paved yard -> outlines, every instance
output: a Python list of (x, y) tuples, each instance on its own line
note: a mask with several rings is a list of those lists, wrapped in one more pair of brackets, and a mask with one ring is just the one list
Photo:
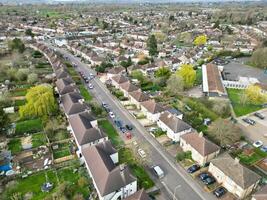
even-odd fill
[(245, 117), (240, 117), (238, 120), (239, 124), (245, 135), (247, 137), (252, 141), (262, 140), (261, 141), (265, 144), (263, 145), (267, 145), (267, 109), (265, 109), (258, 112), (262, 113), (265, 117), (264, 121), (256, 117), (252, 114), (246, 116), (256, 121), (256, 124), (253, 126), (249, 125), (246, 123), (242, 121), (243, 120), (241, 119)]

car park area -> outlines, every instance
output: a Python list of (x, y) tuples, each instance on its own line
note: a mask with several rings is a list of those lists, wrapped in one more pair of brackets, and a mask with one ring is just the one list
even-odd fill
[[(246, 116), (240, 117), (238, 120), (239, 124), (245, 135), (252, 143), (259, 141), (262, 142), (262, 146), (267, 145), (267, 109), (264, 109), (257, 112), (259, 115), (252, 113)], [(253, 125), (243, 120), (246, 119), (250, 119), (250, 120), (255, 122)], [(264, 118), (264, 119), (261, 117), (262, 115)]]

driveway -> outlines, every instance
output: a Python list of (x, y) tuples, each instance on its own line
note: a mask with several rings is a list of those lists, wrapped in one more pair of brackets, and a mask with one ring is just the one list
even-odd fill
[[(162, 186), (162, 192), (166, 192), (166, 199), (187, 200), (212, 200), (216, 198), (202, 190), (203, 189), (186, 173), (182, 167), (178, 165), (173, 157), (168, 153), (165, 150), (146, 130), (122, 105), (114, 96), (112, 96), (108, 90), (98, 78), (95, 78), (92, 82), (94, 85), (94, 89), (90, 91), (95, 97), (99, 102), (105, 101), (117, 116), (124, 121), (124, 124), (131, 124), (135, 127), (132, 133), (136, 141), (140, 141), (148, 147), (150, 152), (149, 156), (154, 165), (158, 165), (162, 168), (166, 175), (162, 180), (158, 181)], [(96, 73), (91, 69), (90, 69), (84, 64), (80, 62), (80, 60), (69, 53), (63, 50), (58, 50), (62, 53), (69, 58), (72, 62), (77, 64), (79, 70), (86, 74), (88, 77), (90, 73)]]

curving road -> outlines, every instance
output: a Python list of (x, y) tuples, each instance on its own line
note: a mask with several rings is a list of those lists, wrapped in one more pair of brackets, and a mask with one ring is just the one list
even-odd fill
[[(94, 78), (92, 82), (94, 86), (94, 89), (90, 91), (99, 102), (99, 103), (103, 102), (107, 103), (116, 116), (122, 120), (124, 124), (132, 124), (135, 128), (131, 131), (135, 138), (138, 144), (141, 144), (146, 147), (145, 150), (149, 156), (149, 161), (154, 165), (158, 165), (162, 168), (165, 173), (165, 177), (156, 184), (161, 186), (163, 190), (164, 195), (164, 199), (189, 200), (212, 200), (216, 199), (213, 195), (206, 192), (201, 187), (190, 175), (186, 173), (184, 169), (176, 163), (174, 158), (168, 153), (165, 150), (145, 129), (121, 104), (118, 100), (114, 98), (105, 86), (98, 78)], [(53, 47), (49, 43), (47, 45), (55, 49), (61, 53), (71, 61), (69, 62), (76, 63), (78, 70), (83, 72), (87, 77), (91, 73), (95, 74), (95, 71), (91, 69), (85, 64), (80, 61), (80, 59), (74, 56), (67, 51), (66, 50)]]

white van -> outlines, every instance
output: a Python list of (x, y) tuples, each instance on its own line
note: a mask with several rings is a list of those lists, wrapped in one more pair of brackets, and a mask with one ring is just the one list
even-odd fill
[(163, 178), (165, 176), (163, 170), (158, 166), (153, 166), (152, 168), (154, 172), (157, 176), (159, 178)]

